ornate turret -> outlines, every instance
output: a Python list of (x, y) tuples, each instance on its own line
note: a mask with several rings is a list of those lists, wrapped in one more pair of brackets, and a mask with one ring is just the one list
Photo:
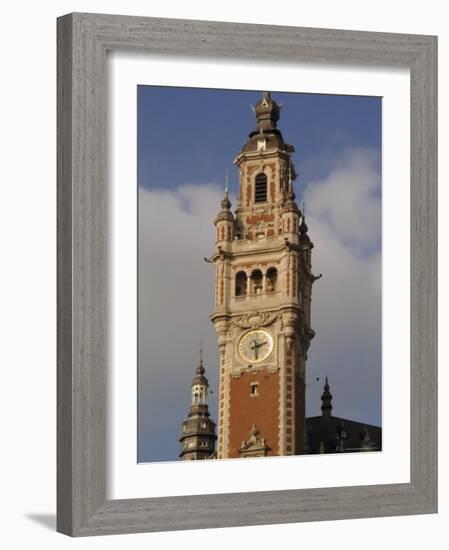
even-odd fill
[(235, 228), (235, 218), (230, 210), (232, 205), (229, 199), (228, 178), (228, 174), (226, 174), (225, 196), (221, 202), (221, 209), (214, 221), (216, 228), (216, 242), (226, 247), (226, 243), (232, 242), (234, 238)]
[(286, 198), (283, 206), (284, 212), (294, 212), (299, 213), (298, 207), (295, 201), (295, 194), (292, 181), (289, 170), (289, 176), (288, 185), (286, 193)]
[(195, 460), (211, 458), (214, 452), (216, 436), (215, 431), (215, 423), (211, 420), (207, 401), (207, 397), (209, 384), (205, 374), (205, 369), (203, 364), (202, 351), (200, 349), (200, 360), (191, 385), (192, 397), (189, 415), (182, 425), (182, 434), (179, 440), (182, 446), (180, 456), (184, 460)]
[(323, 417), (324, 416), (331, 416), (332, 406), (332, 395), (330, 392), (330, 387), (328, 383), (328, 379), (326, 375), (324, 389), (322, 396), (321, 395), (322, 404), (321, 408)]
[(282, 226), (283, 232), (289, 240), (291, 242), (298, 243), (298, 232), (299, 218), (301, 214), (295, 200), (295, 195), (292, 176), (292, 163), (290, 159), (288, 168), (287, 185), (285, 195), (285, 199), (282, 206)]

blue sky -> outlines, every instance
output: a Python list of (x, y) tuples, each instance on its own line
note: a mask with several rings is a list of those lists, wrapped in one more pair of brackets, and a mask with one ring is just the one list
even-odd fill
[[(250, 106), (258, 101), (262, 92), (138, 86), (139, 285), (139, 461), (176, 460), (179, 450), (177, 438), (190, 401), (190, 382), (197, 362), (199, 342), (204, 342), (206, 367), (213, 393), (210, 398), (212, 416), (216, 419), (217, 365), (216, 337), (209, 316), (213, 308), (213, 271), (201, 260), (212, 253), (214, 244), (213, 217), (218, 211), (227, 168), (230, 176), (231, 200), (236, 191), (236, 172), (232, 161), (255, 126), (255, 117)], [(294, 162), (299, 175), (296, 185), (297, 201), (306, 200), (310, 235), (315, 245), (313, 260), (314, 272), (324, 274), (313, 288), (312, 325), (317, 334), (311, 345), (307, 370), (308, 381), (307, 412), (309, 416), (320, 414), (320, 398), (324, 376), (328, 375), (334, 397), (334, 415), (381, 425), (381, 98), (273, 92), (273, 97), (283, 105), (279, 126), (285, 139), (295, 146)]]
[[(186, 183), (217, 182), (224, 180), (227, 167), (231, 176), (231, 185), (236, 185), (236, 177), (232, 178), (232, 173), (235, 169), (232, 162), (250, 131), (255, 128), (255, 117), (250, 107), (260, 99), (260, 92), (138, 86), (138, 176), (140, 185), (150, 189), (155, 187), (172, 188)], [(283, 104), (280, 125), (284, 138), (296, 147), (295, 160), (302, 184), (325, 177), (338, 160), (341, 153), (349, 148), (368, 148), (380, 152), (381, 140), (381, 98), (334, 95), (280, 93), (272, 92), (277, 101)]]

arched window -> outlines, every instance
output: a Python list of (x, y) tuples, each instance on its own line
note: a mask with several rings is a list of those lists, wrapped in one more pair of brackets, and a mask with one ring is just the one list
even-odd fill
[(206, 400), (205, 399), (205, 392), (203, 388), (201, 388), (199, 394), (199, 398), (198, 402), (201, 404), (204, 404)]
[(271, 267), (267, 270), (266, 277), (266, 291), (269, 292), (273, 292), (276, 290), (277, 284), (277, 275), (278, 277), (277, 269), (273, 267)]
[(236, 274), (235, 287), (235, 296), (243, 296), (247, 294), (247, 276), (245, 272), (241, 271)]
[(267, 202), (267, 177), (264, 173), (260, 173), (256, 175), (255, 182), (255, 203), (263, 202)]
[(261, 271), (257, 269), (251, 273), (251, 290), (252, 294), (258, 294), (262, 293), (263, 289), (263, 275)]

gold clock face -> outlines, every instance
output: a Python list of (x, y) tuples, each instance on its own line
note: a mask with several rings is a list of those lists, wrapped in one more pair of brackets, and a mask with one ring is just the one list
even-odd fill
[(253, 364), (259, 363), (265, 360), (271, 353), (273, 349), (273, 338), (269, 332), (261, 329), (255, 329), (257, 330), (252, 330), (244, 334), (239, 341), (238, 350), (240, 357), (246, 362)]

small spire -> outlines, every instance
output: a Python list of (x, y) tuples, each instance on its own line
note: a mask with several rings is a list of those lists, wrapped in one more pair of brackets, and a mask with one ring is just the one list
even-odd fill
[(291, 199), (289, 200), (294, 201), (296, 196), (294, 190), (293, 182), (290, 179), (290, 182), (288, 192), (288, 199)]
[(271, 101), (271, 92), (267, 91), (264, 91), (262, 94), (262, 101), (267, 102)]
[(199, 358), (200, 357), (198, 366), (196, 369), (196, 374), (199, 375), (204, 375), (205, 371), (205, 369), (203, 365), (203, 350), (202, 341), (200, 344), (199, 354)]
[(214, 221), (216, 226), (218, 222), (225, 221), (233, 222), (234, 218), (232, 212), (230, 211), (232, 204), (229, 198), (229, 181), (228, 168), (226, 168), (225, 182), (224, 191), (224, 196), (220, 203), (221, 209)]
[(305, 220), (305, 208), (306, 210), (305, 202), (303, 202), (302, 205), (302, 218), (301, 223), (299, 229), (300, 234), (303, 239), (308, 240), (309, 238), (307, 234), (308, 232), (308, 227)]
[(292, 175), (291, 168), (291, 160), (288, 166), (288, 172), (287, 189), (286, 198), (283, 205), (286, 210), (292, 210), (297, 212), (297, 206), (295, 202), (295, 195), (293, 185)]
[(330, 387), (328, 382), (328, 378), (326, 375), (324, 389), (322, 396), (321, 395), (322, 404), (321, 408), (323, 417), (324, 416), (331, 416), (332, 406), (332, 395), (330, 392)]
[(232, 204), (229, 199), (229, 183), (228, 168), (226, 168), (225, 185), (225, 195), (222, 201), (221, 202), (221, 206), (223, 211), (229, 211), (232, 205)]

